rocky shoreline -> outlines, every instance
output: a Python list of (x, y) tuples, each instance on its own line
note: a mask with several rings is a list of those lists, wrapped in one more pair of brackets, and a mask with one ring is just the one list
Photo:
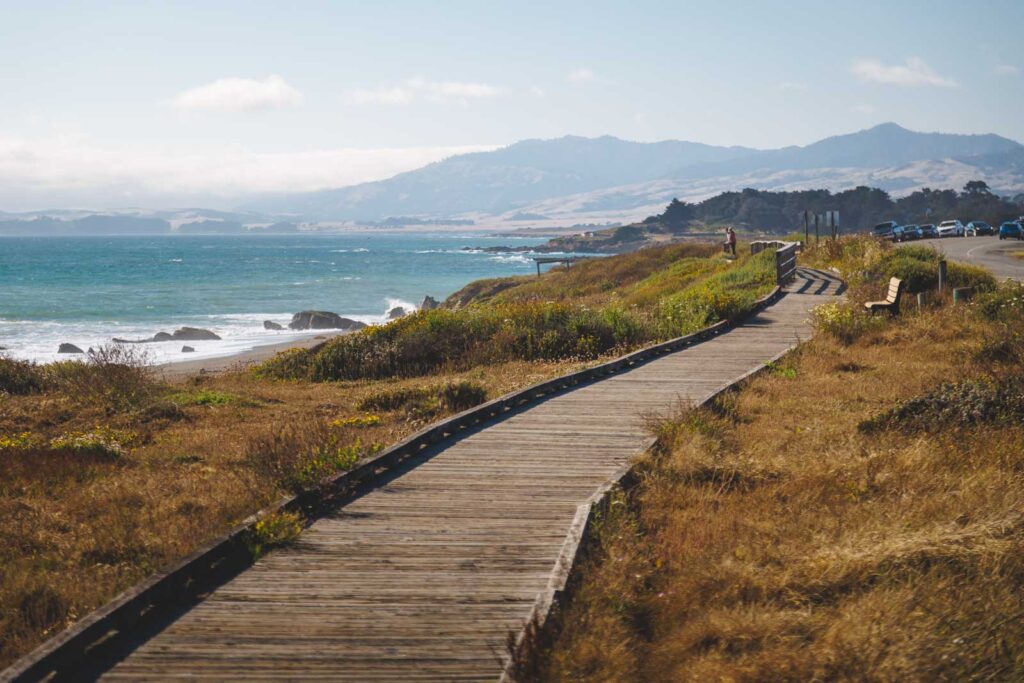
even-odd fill
[[(295, 313), (286, 325), (270, 320), (264, 320), (262, 326), (265, 331), (322, 331), (334, 331), (344, 333), (354, 332), (367, 328), (368, 324), (328, 311), (306, 310)], [(213, 331), (201, 328), (189, 327), (182, 327), (172, 332), (159, 331), (151, 337), (136, 339), (113, 337), (111, 341), (116, 344), (137, 345), (178, 341), (221, 341), (222, 337)], [(409, 309), (399, 306), (391, 308), (385, 315), (386, 321), (395, 320), (420, 310), (432, 310), (441, 306), (432, 296), (426, 295), (419, 307)], [(73, 343), (66, 342), (59, 344), (57, 354), (74, 355), (93, 353), (93, 347), (85, 350)], [(194, 353), (196, 348), (186, 345), (181, 348), (181, 353)]]

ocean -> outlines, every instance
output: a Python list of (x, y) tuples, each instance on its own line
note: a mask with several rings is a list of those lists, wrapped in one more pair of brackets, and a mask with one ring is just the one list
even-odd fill
[[(300, 339), (316, 332), (264, 331), (264, 319), (287, 325), (293, 313), (307, 309), (326, 310), (367, 323), (382, 323), (391, 307), (416, 308), (427, 294), (440, 301), (473, 279), (534, 273), (532, 254), (496, 254), (462, 249), (503, 244), (532, 245), (540, 240), (491, 237), (479, 234), (406, 234), (360, 233), (344, 235), (93, 237), (0, 237), (0, 354), (42, 362), (76, 357), (56, 354), (59, 345), (67, 341), (84, 349), (110, 343), (113, 337), (144, 338), (185, 326), (208, 328), (222, 337), (221, 341), (151, 343), (143, 346), (151, 363), (231, 355), (264, 344)], [(195, 348), (195, 353), (181, 353), (183, 343)]]

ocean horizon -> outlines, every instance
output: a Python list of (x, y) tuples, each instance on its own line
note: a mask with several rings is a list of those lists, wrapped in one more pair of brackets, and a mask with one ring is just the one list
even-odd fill
[[(46, 363), (80, 356), (56, 353), (61, 342), (85, 349), (111, 343), (114, 337), (137, 340), (186, 326), (208, 329), (222, 337), (221, 341), (163, 342), (142, 344), (149, 362), (157, 363), (228, 356), (267, 344), (297, 340), (323, 331), (264, 330), (262, 321), (271, 320), (286, 327), (294, 313), (304, 310), (326, 310), (367, 324), (383, 323), (392, 307), (416, 308), (428, 294), (440, 301), (474, 279), (529, 274), (534, 268), (530, 253), (498, 254), (464, 248), (509, 244), (529, 246), (544, 241), (536, 238), (510, 238), (470, 232), (455, 234), (399, 234), (385, 232), (319, 235), (4, 237), (0, 239), (0, 355)], [(195, 348), (194, 353), (182, 353), (183, 344)]]

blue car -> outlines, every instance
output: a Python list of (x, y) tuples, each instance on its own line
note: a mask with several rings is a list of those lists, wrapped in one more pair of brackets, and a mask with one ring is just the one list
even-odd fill
[(1001, 224), (999, 230), (998, 235), (1000, 240), (1007, 239), (1016, 239), (1020, 240), (1024, 239), (1024, 227), (1020, 222), (1008, 221)]
[(920, 226), (923, 238), (935, 238), (939, 237), (939, 235), (936, 226), (933, 224), (924, 224)]
[(893, 229), (893, 241), (899, 242), (922, 239), (923, 237), (923, 231), (917, 224), (910, 224), (909, 225), (897, 226)]

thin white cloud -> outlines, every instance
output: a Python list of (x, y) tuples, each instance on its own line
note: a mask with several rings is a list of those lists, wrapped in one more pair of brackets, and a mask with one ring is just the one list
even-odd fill
[(131, 205), (170, 206), (194, 197), (203, 200), (226, 200), (263, 192), (303, 191), (337, 187), (386, 178), (456, 154), (494, 149), (489, 146), (418, 147), (365, 149), (343, 148), (280, 153), (263, 153), (234, 148), (112, 147), (100, 146), (81, 139), (69, 140), (5, 138), (0, 134), (0, 207), (8, 210), (88, 206), (94, 208)]
[(408, 105), (420, 99), (436, 102), (465, 102), (471, 99), (479, 99), (500, 96), (504, 90), (498, 86), (475, 82), (433, 81), (418, 78), (409, 80), (398, 86), (388, 86), (371, 89), (358, 88), (349, 90), (343, 95), (349, 104), (360, 105)]
[(876, 109), (872, 104), (863, 103), (858, 105), (854, 108), (857, 112), (865, 114), (870, 114), (875, 113)]
[(807, 83), (799, 82), (786, 81), (778, 84), (778, 89), (786, 91), (806, 91), (809, 87)]
[(570, 70), (566, 76), (566, 81), (570, 83), (579, 84), (595, 83), (604, 80), (589, 68), (581, 67)]
[(1017, 66), (1009, 64), (1001, 63), (993, 67), (993, 71), (996, 75), (1005, 76), (1014, 76), (1019, 74), (1020, 70)]
[(922, 59), (917, 57), (910, 57), (904, 64), (886, 65), (876, 59), (863, 59), (855, 61), (851, 66), (851, 73), (857, 78), (863, 82), (903, 86), (918, 86), (957, 87), (958, 83), (954, 79), (942, 76), (937, 73)]
[(531, 94), (537, 97), (546, 97), (546, 91), (542, 88), (538, 86), (533, 86), (528, 90)]
[(171, 100), (171, 104), (178, 109), (200, 111), (226, 111), (230, 112), (266, 110), (300, 106), (304, 100), (302, 94), (278, 75), (271, 75), (262, 80), (243, 78), (223, 78), (204, 85), (181, 92)]

